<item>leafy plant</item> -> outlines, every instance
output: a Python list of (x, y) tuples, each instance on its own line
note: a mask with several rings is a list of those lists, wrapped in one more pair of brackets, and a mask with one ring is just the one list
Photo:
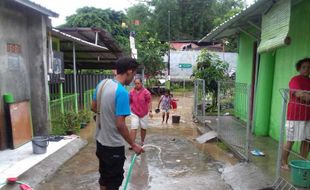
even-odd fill
[(218, 87), (217, 82), (220, 81), (224, 81), (228, 79), (229, 78), (228, 71), (229, 65), (227, 62), (223, 62), (217, 55), (205, 49), (201, 51), (201, 52), (197, 59), (197, 67), (194, 71), (194, 75), (196, 79), (197, 78), (205, 80), (205, 84), (206, 92), (212, 94), (212, 102), (213, 108), (215, 108), (217, 104), (217, 95)]
[(80, 130), (80, 122), (78, 113), (72, 112), (67, 112), (65, 113), (64, 114), (64, 127), (66, 131), (72, 131), (74, 133), (78, 133)]
[(91, 112), (87, 110), (80, 110), (78, 114), (80, 124), (81, 123), (89, 123), (91, 118)]
[(167, 52), (170, 46), (166, 43), (162, 43), (158, 38), (156, 34), (155, 35), (148, 32), (143, 31), (137, 33), (136, 37), (136, 41), (138, 53), (138, 62), (144, 65), (145, 69), (145, 74), (149, 77), (147, 78), (151, 78), (159, 74), (159, 72), (163, 70), (166, 67), (164, 62), (163, 57)]
[(64, 135), (66, 132), (66, 128), (64, 127), (65, 125), (65, 119), (64, 114), (60, 114), (57, 118), (52, 119), (51, 123), (52, 127), (51, 128), (51, 134), (56, 135)]

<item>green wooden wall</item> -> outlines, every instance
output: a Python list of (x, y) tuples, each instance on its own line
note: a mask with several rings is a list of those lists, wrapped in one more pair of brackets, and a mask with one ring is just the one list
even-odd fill
[(292, 12), (291, 16), (289, 37), (291, 37), (291, 45), (277, 49), (276, 52), (276, 58), (275, 63), (273, 84), (272, 99), (270, 119), (270, 126), (269, 135), (273, 138), (277, 140), (279, 139), (279, 131), (282, 109), (282, 98), (279, 91), (282, 88), (288, 88), (289, 79), (298, 73), (295, 69), (295, 64), (298, 60), (306, 57), (310, 57), (310, 0), (304, 0), (292, 8)]
[(240, 36), (239, 43), (239, 50), (236, 75), (236, 80), (235, 95), (236, 93), (234, 102), (235, 106), (234, 113), (235, 111), (235, 116), (239, 117), (241, 120), (246, 121), (247, 117), (247, 113), (248, 105), (246, 104), (248, 99), (247, 92), (248, 91), (241, 86), (238, 86), (238, 83), (244, 83), (250, 85), (252, 80), (253, 50), (254, 39), (251, 37), (245, 34), (241, 34)]

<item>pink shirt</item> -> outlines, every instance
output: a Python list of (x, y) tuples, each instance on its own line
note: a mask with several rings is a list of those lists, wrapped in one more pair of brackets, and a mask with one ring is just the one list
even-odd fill
[(307, 78), (299, 75), (292, 78), (289, 84), (289, 87), (291, 91), (290, 94), (290, 99), (288, 105), (287, 116), (287, 120), (307, 121), (309, 121), (310, 119), (310, 102), (305, 102), (301, 100), (294, 95), (294, 92), (296, 92), (296, 90), (310, 91), (310, 78)]
[(142, 118), (148, 114), (149, 103), (151, 102), (151, 95), (149, 91), (147, 89), (143, 88), (139, 91), (134, 90), (136, 89), (132, 89), (130, 92), (130, 103), (131, 111), (136, 115)]

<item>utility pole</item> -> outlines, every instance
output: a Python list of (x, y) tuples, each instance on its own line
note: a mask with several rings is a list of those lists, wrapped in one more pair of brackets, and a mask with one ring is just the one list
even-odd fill
[(171, 34), (170, 29), (170, 24), (171, 20), (170, 19), (170, 9), (168, 12), (168, 39), (169, 43), (168, 56), (168, 75), (169, 87), (170, 89), (170, 43), (171, 39), (170, 34), (171, 36), (170, 32)]

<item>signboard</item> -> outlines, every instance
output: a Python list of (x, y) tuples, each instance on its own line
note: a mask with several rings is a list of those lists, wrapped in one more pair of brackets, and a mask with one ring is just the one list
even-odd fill
[(50, 83), (59, 83), (63, 82), (65, 78), (64, 75), (64, 68), (63, 53), (61, 52), (54, 51), (53, 54), (54, 55), (52, 65), (52, 73), (48, 74), (50, 75)]
[(179, 66), (179, 68), (185, 69), (188, 68), (192, 68), (192, 64), (188, 63), (180, 63)]

